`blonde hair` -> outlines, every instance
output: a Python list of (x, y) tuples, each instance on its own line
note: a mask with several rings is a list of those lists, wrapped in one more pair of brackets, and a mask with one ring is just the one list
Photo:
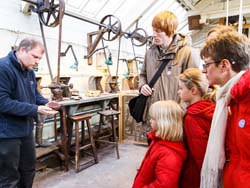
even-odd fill
[(160, 30), (166, 33), (167, 36), (173, 36), (176, 32), (178, 25), (178, 20), (175, 14), (169, 11), (162, 11), (156, 15), (153, 19), (152, 23), (152, 27)]
[(188, 89), (190, 90), (191, 88), (196, 87), (200, 92), (202, 97), (207, 93), (209, 84), (208, 85), (208, 81), (205, 75), (202, 73), (200, 69), (196, 68), (187, 68), (183, 73), (179, 75), (179, 80), (183, 82), (187, 88)]
[(208, 100), (212, 102), (216, 103), (216, 92), (218, 91), (219, 87), (218, 85), (212, 85), (214, 86), (209, 86), (209, 88), (207, 94), (204, 96), (203, 97), (204, 100)]
[(182, 109), (178, 103), (174, 101), (170, 100), (166, 100), (168, 101), (159, 101), (152, 104), (149, 111), (149, 115), (156, 121), (158, 128), (156, 132), (156, 136), (161, 138), (164, 140), (175, 141), (182, 141), (183, 139), (183, 117), (184, 113)]
[(215, 86), (209, 86), (208, 81), (206, 77), (199, 68), (187, 68), (183, 73), (179, 75), (179, 80), (182, 81), (189, 90), (193, 87), (196, 87), (200, 91), (202, 99), (212, 101), (210, 102), (215, 102), (216, 100), (216, 93), (218, 89), (218, 86), (214, 85)]

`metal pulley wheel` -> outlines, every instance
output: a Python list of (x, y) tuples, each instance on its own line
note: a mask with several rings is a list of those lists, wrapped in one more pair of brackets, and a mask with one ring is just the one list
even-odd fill
[(55, 27), (60, 24), (60, 16), (62, 16), (63, 17), (65, 9), (65, 4), (64, 0), (37, 0), (37, 8), (36, 12), (38, 13), (39, 19), (43, 24), (44, 25), (50, 27)]
[(116, 17), (112, 15), (106, 15), (106, 16), (102, 18), (101, 22), (100, 22), (101, 24), (106, 26), (107, 27), (103, 28), (103, 26), (99, 26), (99, 29), (102, 30), (104, 29), (105, 31), (105, 33), (103, 35), (103, 39), (107, 41), (112, 41), (114, 40), (120, 35), (121, 31), (121, 24), (120, 20)]
[(138, 46), (142, 46), (147, 43), (148, 37), (148, 36), (145, 30), (141, 28), (136, 28), (131, 34), (130, 36), (132, 44), (135, 46), (140, 47)]

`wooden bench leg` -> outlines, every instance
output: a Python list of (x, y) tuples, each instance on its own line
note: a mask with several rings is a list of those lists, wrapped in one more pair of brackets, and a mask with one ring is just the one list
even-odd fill
[(75, 171), (78, 172), (79, 170), (79, 125), (77, 121), (75, 123)]
[(95, 161), (95, 163), (98, 163), (97, 153), (95, 143), (93, 137), (91, 126), (89, 120), (90, 119), (86, 120), (87, 122), (88, 132), (90, 141), (92, 148), (91, 146), (92, 151)]
[(112, 123), (111, 127), (112, 125), (112, 131), (113, 141), (115, 144), (116, 151), (117, 157), (118, 160), (120, 157), (119, 155), (118, 142), (117, 138), (116, 133), (114, 122), (114, 117), (112, 114), (112, 120), (111, 125)]
[(85, 121), (84, 120), (80, 123), (82, 123), (81, 130), (81, 144), (84, 145), (85, 141)]
[(55, 141), (57, 141), (58, 134), (57, 130), (58, 132), (57, 127), (57, 116), (55, 113), (54, 118), (54, 133)]

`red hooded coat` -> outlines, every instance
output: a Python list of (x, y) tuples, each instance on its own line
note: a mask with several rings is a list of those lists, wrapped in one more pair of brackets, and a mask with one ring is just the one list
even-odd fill
[(213, 114), (215, 108), (215, 104), (207, 100), (201, 100), (187, 107), (187, 110), (184, 119), (185, 142), (187, 146), (187, 159), (184, 164), (181, 180), (181, 188), (200, 188), (200, 174), (208, 140)]
[(148, 136), (152, 141), (147, 151), (140, 167), (134, 181), (133, 188), (179, 188), (179, 178), (184, 160), (186, 159), (186, 151), (183, 142), (176, 142), (166, 141), (154, 136), (156, 131), (152, 131)]
[(231, 90), (232, 99), (229, 105), (231, 112), (229, 116), (227, 124), (226, 147), (226, 163), (224, 168), (223, 177), (224, 188), (250, 188), (250, 134), (250, 72), (246, 71), (242, 76), (239, 81), (235, 84)]

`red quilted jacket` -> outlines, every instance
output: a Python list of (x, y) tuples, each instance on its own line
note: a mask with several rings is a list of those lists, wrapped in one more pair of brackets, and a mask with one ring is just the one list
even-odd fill
[(215, 108), (215, 104), (207, 100), (201, 100), (187, 107), (187, 110), (184, 119), (185, 142), (187, 146), (187, 159), (184, 164), (181, 180), (181, 188), (200, 188), (200, 174), (205, 153), (209, 134), (210, 130), (213, 113)]
[(179, 188), (179, 179), (183, 163), (186, 158), (186, 151), (183, 142), (175, 142), (165, 141), (159, 138), (155, 137), (155, 131), (152, 131), (148, 136), (152, 141), (147, 151), (133, 183), (133, 188)]
[(229, 105), (231, 112), (228, 118), (227, 128), (226, 143), (226, 151), (227, 161), (225, 165), (223, 174), (224, 178), (223, 177), (224, 188), (250, 188), (250, 147), (250, 86), (250, 71), (245, 72), (240, 79), (234, 86), (231, 90), (231, 95), (233, 99)]

